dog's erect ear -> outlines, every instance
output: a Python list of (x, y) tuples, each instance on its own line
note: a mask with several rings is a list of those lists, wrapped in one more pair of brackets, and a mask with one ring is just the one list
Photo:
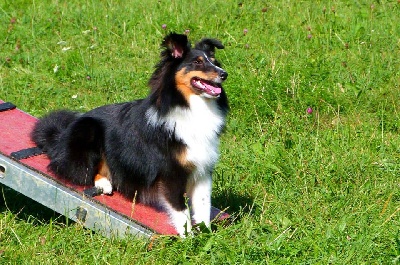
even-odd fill
[(204, 40), (203, 38), (200, 42), (196, 43), (195, 48), (201, 50), (210, 52), (214, 53), (215, 52), (215, 48), (222, 49), (225, 47), (223, 45), (219, 40), (206, 38)]
[(190, 49), (190, 43), (189, 43), (186, 35), (181, 34), (171, 33), (165, 37), (163, 41), (162, 46), (166, 48), (168, 52), (168, 54), (174, 58), (182, 58), (186, 52)]

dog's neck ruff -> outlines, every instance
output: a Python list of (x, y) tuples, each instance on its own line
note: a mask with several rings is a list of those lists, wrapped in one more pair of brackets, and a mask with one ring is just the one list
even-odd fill
[(152, 126), (162, 128), (173, 137), (185, 144), (187, 148), (186, 160), (196, 166), (197, 175), (206, 177), (210, 176), (219, 155), (218, 146), (219, 148), (219, 135), (225, 123), (225, 116), (218, 106), (216, 100), (206, 98), (196, 95), (192, 95), (189, 99), (189, 107), (185, 107), (177, 106), (173, 108), (164, 116), (160, 116), (155, 107), (148, 109), (146, 113), (146, 117), (149, 125)]

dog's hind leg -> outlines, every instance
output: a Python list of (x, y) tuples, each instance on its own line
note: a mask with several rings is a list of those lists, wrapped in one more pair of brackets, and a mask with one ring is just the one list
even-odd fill
[(103, 194), (112, 194), (112, 190), (111, 176), (110, 171), (105, 159), (103, 157), (98, 166), (98, 171), (96, 175), (95, 174), (94, 183), (96, 188), (101, 189)]

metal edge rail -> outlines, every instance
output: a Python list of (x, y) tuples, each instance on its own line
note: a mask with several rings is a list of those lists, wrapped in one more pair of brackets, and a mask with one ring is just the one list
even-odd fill
[(122, 237), (130, 235), (147, 238), (152, 236), (153, 232), (145, 228), (123, 216), (73, 190), (68, 188), (45, 176), (0, 153), (0, 183), (18, 192), (59, 213), (76, 222), (80, 223), (87, 228), (100, 233), (108, 237)]

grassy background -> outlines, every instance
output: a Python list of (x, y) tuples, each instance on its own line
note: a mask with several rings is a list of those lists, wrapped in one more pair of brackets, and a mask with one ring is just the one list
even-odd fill
[(190, 30), (189, 37), (194, 41), (206, 36), (219, 38), (227, 47), (216, 54), (230, 74), (225, 86), (231, 106), (226, 132), (222, 137), (221, 158), (214, 176), (213, 205), (227, 210), (235, 216), (235, 221), (227, 227), (217, 227), (216, 231), (183, 240), (165, 237), (150, 242), (133, 239), (108, 239), (92, 233), (3, 186), (0, 207), (0, 263), (23, 264), (175, 264), (179, 263), (202, 264), (383, 264), (398, 263), (400, 256), (400, 122), (399, 118), (400, 82), (400, 1), (154, 1), (117, 0), (99, 1), (47, 1), (1, 0), (0, 8), (0, 98), (14, 103), (20, 108), (36, 116), (64, 107), (84, 111), (103, 104), (132, 100), (147, 95), (147, 81), (158, 58), (160, 41), (166, 32)]

